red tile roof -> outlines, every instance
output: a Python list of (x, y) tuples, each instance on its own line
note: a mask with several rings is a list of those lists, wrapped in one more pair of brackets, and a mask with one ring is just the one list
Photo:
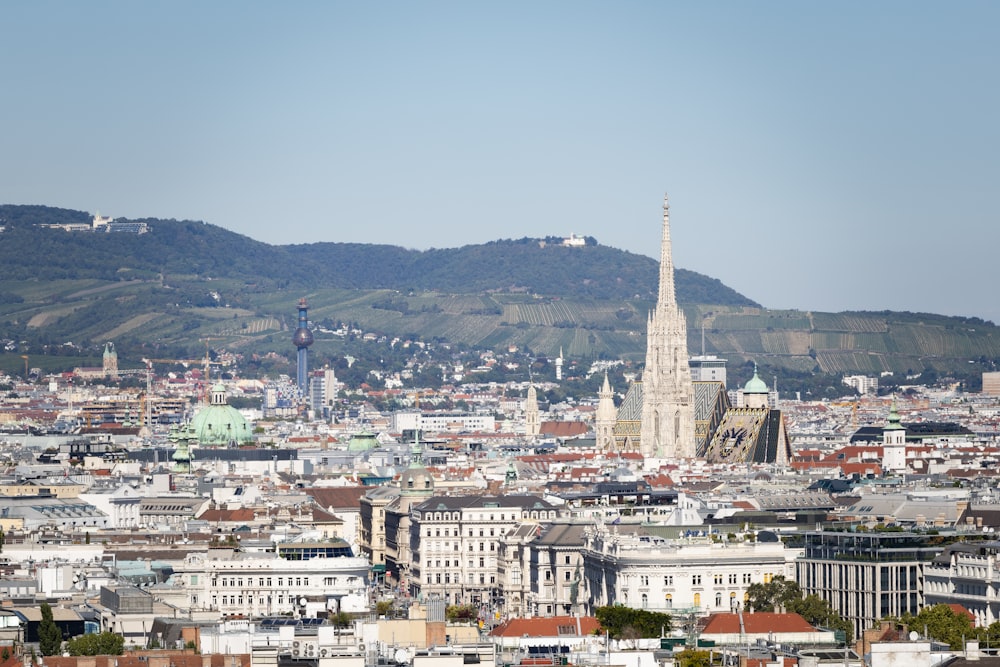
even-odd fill
[(533, 637), (584, 636), (591, 634), (600, 628), (600, 624), (595, 617), (586, 616), (582, 617), (560, 616), (553, 617), (513, 618), (506, 621), (493, 629), (490, 634), (495, 637), (520, 637), (524, 636)]
[[(790, 613), (757, 612), (743, 614), (743, 633), (748, 634), (765, 634), (769, 632), (782, 633), (803, 633), (814, 632), (815, 628), (808, 623), (800, 614)], [(741, 632), (740, 618), (738, 614), (732, 613), (719, 613), (710, 616), (702, 634), (736, 634)]]
[(360, 509), (360, 499), (368, 489), (362, 486), (354, 486), (352, 487), (314, 487), (305, 489), (305, 493), (312, 497), (321, 507), (339, 509)]

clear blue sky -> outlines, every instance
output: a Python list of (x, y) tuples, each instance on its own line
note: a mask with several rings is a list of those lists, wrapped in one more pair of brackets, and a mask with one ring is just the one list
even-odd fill
[(671, 194), (675, 265), (710, 275), (769, 307), (827, 311), (892, 309), (978, 316), (1000, 322), (997, 200), (1000, 177), (1000, 2), (657, 2), (514, 1), (492, 2), (45, 2), (5, 2), (0, 9), (0, 203), (59, 205), (117, 217), (198, 218), (273, 244), (327, 241), (386, 243), (424, 249), (531, 236), (585, 234), (616, 247), (657, 257), (663, 192)]

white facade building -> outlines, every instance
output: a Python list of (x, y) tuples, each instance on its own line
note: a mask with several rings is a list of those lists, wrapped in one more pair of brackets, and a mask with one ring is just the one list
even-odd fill
[(702, 536), (671, 540), (646, 535), (618, 534), (614, 527), (598, 526), (585, 532), (583, 554), (584, 576), (581, 600), (590, 614), (597, 607), (617, 604), (656, 611), (687, 610), (700, 614), (731, 611), (744, 605), (749, 586), (755, 583), (768, 583), (776, 576), (794, 579), (795, 559), (802, 551), (788, 548), (782, 542), (727, 541), (715, 536)]
[(189, 554), (182, 564), (176, 567), (172, 583), (186, 590), (188, 609), (217, 611), (223, 615), (242, 615), (250, 618), (286, 614), (304, 617), (315, 617), (317, 613), (332, 610), (355, 612), (367, 609), (367, 574), (369, 567), (367, 559), (353, 556), (328, 557), (308, 554), (309, 546), (316, 546), (322, 554), (322, 547), (338, 543), (319, 543), (319, 545), (293, 545), (304, 549), (283, 557), (272, 553), (258, 554), (222, 552), (230, 557), (215, 557), (201, 553)]

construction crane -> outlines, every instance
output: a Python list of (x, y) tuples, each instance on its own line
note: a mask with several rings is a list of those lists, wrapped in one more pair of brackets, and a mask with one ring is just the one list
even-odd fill
[(24, 373), (24, 379), (27, 383), (29, 372), (29, 355), (21, 355), (21, 357), (24, 361), (25, 370)]
[(146, 387), (145, 398), (143, 402), (143, 409), (145, 413), (145, 423), (147, 427), (151, 427), (152, 415), (152, 367), (154, 363), (163, 363), (168, 364), (181, 365), (186, 368), (193, 365), (204, 365), (205, 376), (204, 380), (205, 394), (203, 397), (208, 395), (209, 388), (210, 366), (213, 364), (219, 365), (219, 362), (211, 361), (206, 350), (206, 355), (204, 359), (166, 359), (144, 358), (141, 361), (146, 364)]

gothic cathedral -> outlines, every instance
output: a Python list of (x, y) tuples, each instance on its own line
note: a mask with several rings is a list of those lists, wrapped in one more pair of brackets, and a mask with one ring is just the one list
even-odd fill
[(658, 299), (655, 310), (649, 316), (647, 327), (647, 349), (645, 366), (642, 376), (642, 408), (640, 432), (640, 451), (645, 457), (664, 458), (695, 458), (695, 422), (692, 378), (688, 360), (686, 320), (676, 301), (669, 221), (669, 204), (665, 196), (662, 233)]

